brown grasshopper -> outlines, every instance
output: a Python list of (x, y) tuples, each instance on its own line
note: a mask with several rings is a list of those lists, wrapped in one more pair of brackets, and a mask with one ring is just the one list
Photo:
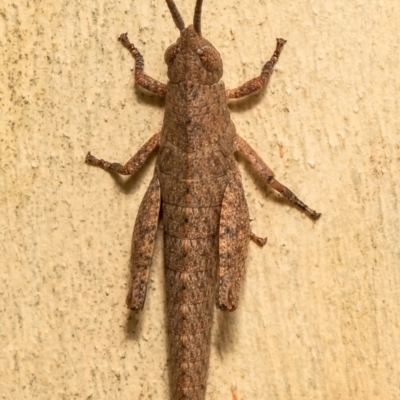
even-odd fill
[(164, 259), (166, 288), (170, 390), (172, 400), (205, 400), (210, 350), (210, 340), (214, 303), (219, 310), (234, 311), (238, 305), (242, 277), (248, 245), (250, 239), (261, 245), (267, 241), (256, 236), (250, 230), (250, 218), (234, 153), (239, 151), (248, 159), (258, 175), (286, 198), (315, 219), (321, 216), (296, 197), (294, 193), (276, 180), (272, 171), (261, 159), (245, 140), (236, 134), (227, 105), (229, 99), (236, 99), (252, 94), (266, 85), (286, 41), (278, 38), (276, 48), (271, 58), (263, 67), (259, 76), (234, 89), (226, 89), (222, 81), (223, 67), (219, 52), (201, 34), (201, 14), (202, 0), (196, 0), (193, 24), (186, 27), (173, 0), (166, 0), (175, 24), (180, 31), (180, 38), (165, 51), (169, 82), (165, 85), (144, 74), (144, 58), (124, 33), (118, 38), (135, 59), (135, 80), (137, 85), (157, 95), (167, 97), (162, 131), (156, 134), (124, 165), (100, 160), (88, 153), (85, 162), (124, 175), (134, 175), (143, 165), (153, 150), (159, 149), (154, 175), (140, 206), (134, 228), (130, 264), (132, 279), (125, 305), (132, 310), (143, 310), (149, 271), (160, 212), (162, 208), (164, 236)]

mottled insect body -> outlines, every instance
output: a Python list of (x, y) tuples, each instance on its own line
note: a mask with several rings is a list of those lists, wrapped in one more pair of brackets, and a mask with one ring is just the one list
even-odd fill
[(131, 310), (142, 310), (145, 300), (147, 283), (160, 211), (162, 209), (164, 233), (164, 254), (168, 331), (168, 346), (171, 400), (205, 400), (214, 304), (221, 310), (233, 311), (237, 308), (243, 271), (249, 240), (252, 239), (260, 245), (266, 241), (251, 234), (249, 214), (234, 153), (239, 150), (247, 157), (260, 177), (316, 220), (320, 215), (306, 206), (288, 189), (275, 180), (273, 173), (244, 140), (236, 135), (227, 104), (228, 99), (246, 96), (262, 88), (267, 82), (285, 41), (278, 38), (276, 49), (271, 59), (265, 65), (260, 76), (233, 90), (226, 90), (221, 80), (223, 69), (219, 53), (201, 34), (200, 18), (202, 1), (197, 0), (193, 24), (186, 28), (173, 0), (167, 0), (173, 19), (180, 32), (180, 38), (165, 51), (169, 82), (165, 85), (144, 74), (142, 56), (124, 33), (119, 39), (135, 58), (135, 80), (138, 85), (160, 96), (166, 96), (166, 106), (161, 133), (154, 135), (125, 166), (97, 159), (89, 153), (85, 162), (122, 174), (134, 174), (143, 164), (152, 151), (159, 147), (154, 176), (140, 206), (134, 229), (130, 264), (132, 280), (126, 303)]

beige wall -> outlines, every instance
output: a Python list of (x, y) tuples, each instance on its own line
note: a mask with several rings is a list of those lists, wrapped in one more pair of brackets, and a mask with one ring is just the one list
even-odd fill
[[(241, 400), (269, 399), (400, 399), (400, 321), (399, 178), (400, 11), (397, 0), (268, 1), (204, 0), (203, 33), (219, 50), (225, 63), (225, 84), (230, 88), (256, 75), (274, 50), (276, 36), (289, 40), (266, 91), (231, 107), (238, 133), (247, 139), (275, 171), (279, 179), (324, 216), (315, 224), (258, 181), (246, 162), (239, 158), (254, 230), (258, 235), (268, 235), (269, 244), (262, 250), (251, 244), (240, 309), (233, 315), (216, 314), (208, 392), (208, 399), (231, 399), (231, 384), (235, 380)], [(134, 178), (118, 178), (82, 163), (87, 150), (108, 160), (124, 162), (162, 125), (163, 102), (133, 88), (131, 55), (115, 40), (125, 30), (145, 56), (147, 74), (166, 82), (163, 52), (178, 35), (163, 0), (58, 1), (6, 0), (0, 7), (0, 125), (1, 274), (0, 285), (0, 399), (167, 399), (165, 315), (163, 305), (162, 236), (159, 231), (145, 310), (137, 317), (124, 309), (131, 232), (140, 201), (151, 178), (154, 159)], [(185, 20), (189, 22), (195, 1), (176, 0)]]

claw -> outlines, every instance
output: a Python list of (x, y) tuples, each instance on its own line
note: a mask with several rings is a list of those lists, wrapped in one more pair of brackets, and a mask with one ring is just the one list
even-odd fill
[(96, 157), (92, 156), (90, 152), (87, 153), (89, 154), (87, 154), (85, 159), (85, 163), (93, 165), (99, 165), (97, 164), (98, 160)]
[(118, 41), (120, 41), (124, 46), (125, 47), (130, 50), (132, 49), (136, 50), (135, 46), (130, 42), (128, 37), (127, 33), (124, 33), (119, 36)]
[(311, 210), (310, 215), (314, 220), (318, 220), (321, 216), (322, 214), (317, 212), (313, 210)]

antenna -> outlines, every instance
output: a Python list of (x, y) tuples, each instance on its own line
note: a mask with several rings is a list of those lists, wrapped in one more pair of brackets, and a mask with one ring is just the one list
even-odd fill
[(174, 2), (174, 0), (166, 0), (167, 4), (169, 8), (174, 21), (176, 26), (181, 31), (185, 28), (185, 24)]

